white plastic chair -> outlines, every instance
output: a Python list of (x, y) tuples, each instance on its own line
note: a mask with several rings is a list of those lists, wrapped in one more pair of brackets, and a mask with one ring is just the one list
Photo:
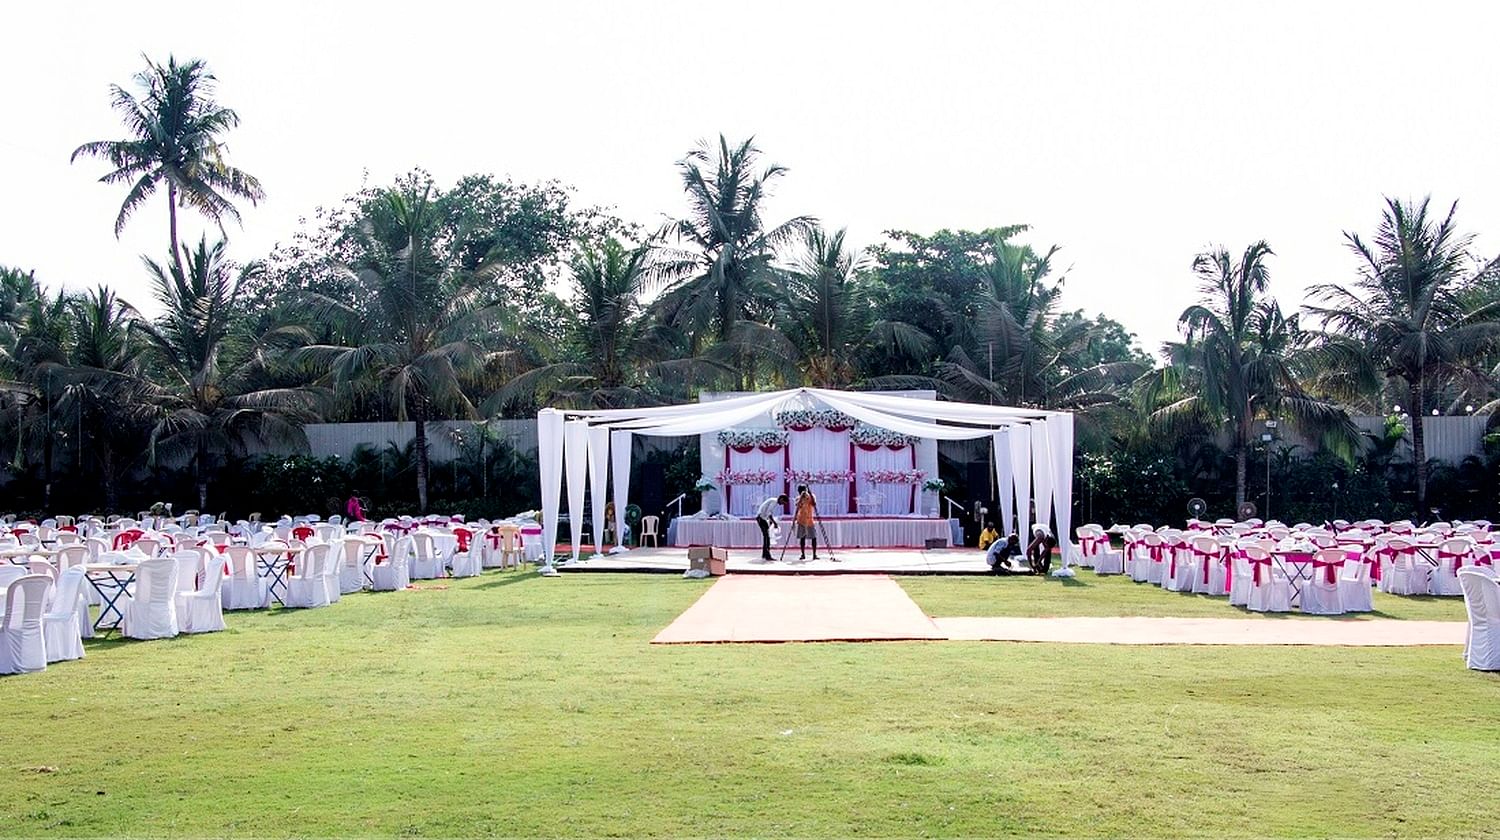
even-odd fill
[(193, 589), (178, 592), (175, 599), (180, 633), (191, 634), (223, 631), (226, 627), (223, 617), (222, 593), (225, 561), (218, 556), (211, 556), (199, 564), (201, 568), (200, 578)]
[(175, 557), (159, 557), (140, 562), (137, 567), (133, 591), (122, 596), (123, 635), (129, 638), (145, 640), (175, 637), (179, 632), (176, 610), (176, 587), (178, 562)]
[(641, 533), (637, 541), (637, 547), (644, 546), (646, 538), (650, 538), (654, 547), (659, 547), (659, 517), (654, 515), (650, 515), (642, 517), (641, 524), (642, 528)]
[(482, 570), (481, 558), (482, 550), (480, 545), (483, 540), (482, 534), (469, 534), (465, 549), (461, 551), (456, 548), (450, 559), (450, 568), (452, 577), (456, 578), (478, 576)]
[(42, 618), (44, 643), (48, 663), (59, 661), (83, 658), (82, 629), (79, 619), (79, 607), (84, 604), (82, 592), (86, 572), (81, 566), (75, 565), (64, 570), (59, 576), (53, 589), (47, 610)]
[(1430, 571), (1429, 590), (1432, 595), (1451, 596), (1463, 595), (1457, 577), (1457, 571), (1464, 566), (1472, 566), (1475, 562), (1475, 545), (1472, 540), (1465, 538), (1450, 538), (1442, 541), (1436, 553), (1437, 566)]
[(1345, 550), (1336, 548), (1323, 548), (1316, 552), (1310, 577), (1302, 582), (1299, 603), (1302, 613), (1321, 615), (1336, 615), (1345, 613), (1340, 597), (1339, 577), (1346, 559)]
[(1500, 582), (1471, 568), (1460, 569), (1458, 577), (1465, 602), (1468, 618), (1468, 631), (1465, 649), (1465, 659), (1467, 667), (1477, 670), (1492, 671), (1500, 670)]
[(10, 582), (5, 591), (4, 608), (0, 616), (0, 674), (13, 674), (45, 670), (47, 662), (47, 651), (44, 639), (43, 616), (48, 592), (53, 582), (48, 576), (34, 575), (23, 575)]
[[(1249, 546), (1243, 549), (1246, 561), (1252, 565), (1251, 586), (1246, 605), (1249, 610), (1260, 612), (1287, 612), (1291, 610), (1292, 587), (1284, 571), (1270, 560), (1270, 553), (1258, 546)], [(1256, 579), (1255, 566), (1259, 566), (1259, 580)]]
[(408, 574), (408, 563), (412, 548), (412, 539), (407, 535), (396, 540), (386, 559), (376, 562), (371, 568), (371, 591), (395, 591), (407, 588), (410, 584), (410, 578)]
[(374, 541), (359, 537), (350, 536), (335, 544), (335, 551), (338, 558), (338, 578), (340, 594), (347, 594), (360, 591), (365, 585), (364, 556)]

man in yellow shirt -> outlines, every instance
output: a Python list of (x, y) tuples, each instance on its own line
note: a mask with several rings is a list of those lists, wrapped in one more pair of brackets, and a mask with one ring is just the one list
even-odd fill
[(978, 541), (978, 548), (982, 551), (987, 550), (989, 546), (999, 539), (999, 533), (992, 521), (987, 521), (984, 529), (979, 536)]

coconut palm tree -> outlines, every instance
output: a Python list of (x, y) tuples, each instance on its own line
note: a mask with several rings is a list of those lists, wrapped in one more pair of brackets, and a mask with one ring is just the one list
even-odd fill
[(5, 359), (14, 377), (5, 387), (17, 411), (17, 434), (14, 463), (19, 467), (34, 458), (42, 468), (43, 505), (50, 506), (59, 434), (62, 428), (58, 421), (57, 404), (67, 382), (68, 366), (68, 339), (71, 328), (71, 300), (62, 290), (50, 296), (37, 287), (34, 292), (24, 294), (25, 302), (19, 314), (19, 326)]
[(149, 441), (150, 458), (154, 463), (162, 456), (186, 460), (194, 475), (200, 509), (206, 509), (211, 473), (225, 456), (242, 451), (247, 440), (306, 446), (300, 425), (315, 418), (319, 394), (310, 388), (256, 388), (280, 352), (306, 339), (306, 332), (296, 327), (277, 327), (259, 336), (244, 335), (237, 327), (242, 285), (262, 269), (256, 262), (236, 270), (228, 263), (224, 240), (210, 244), (204, 236), (193, 249), (185, 251), (182, 269), (175, 262), (165, 266), (145, 258), (163, 314), (155, 323), (142, 325), (157, 364), (153, 372), (167, 380), (162, 386)]
[(1255, 418), (1283, 419), (1300, 432), (1320, 439), (1336, 453), (1350, 458), (1358, 435), (1344, 410), (1305, 392), (1300, 378), (1318, 359), (1310, 337), (1298, 328), (1297, 316), (1285, 316), (1274, 300), (1262, 299), (1269, 282), (1268, 258), (1273, 253), (1264, 240), (1251, 244), (1237, 260), (1224, 248), (1199, 254), (1193, 262), (1203, 300), (1185, 309), (1179, 319), (1186, 340), (1166, 346), (1170, 364), (1149, 376), (1143, 384), (1144, 403), (1153, 409), (1149, 420), (1156, 430), (1174, 436), (1205, 427), (1227, 428), (1235, 463), (1235, 507), (1245, 503), (1247, 462)]
[(114, 224), (117, 237), (131, 216), (162, 184), (166, 187), (172, 262), (181, 270), (177, 212), (179, 207), (192, 207), (221, 226), (225, 216), (239, 222), (239, 215), (231, 200), (238, 197), (254, 204), (265, 197), (258, 179), (226, 163), (222, 134), (238, 125), (239, 117), (233, 110), (219, 106), (213, 99), (216, 80), (202, 60), (193, 59), (180, 64), (170, 55), (165, 66), (145, 58), (148, 67), (134, 77), (139, 96), (117, 85), (111, 85), (112, 108), (122, 117), (130, 136), (124, 139), (86, 142), (73, 151), (71, 161), (83, 156), (103, 158), (114, 168), (99, 180), (107, 184), (126, 183), (131, 185)]
[(1455, 222), (1456, 202), (1441, 216), (1429, 210), (1430, 196), (1416, 203), (1387, 198), (1382, 220), (1370, 242), (1355, 233), (1345, 232), (1346, 245), (1360, 260), (1359, 276), (1351, 285), (1323, 284), (1311, 289), (1320, 304), (1307, 307), (1351, 347), (1358, 349), (1373, 372), (1401, 387), (1412, 417), (1411, 433), (1414, 456), (1417, 515), (1426, 516), (1427, 470), (1423, 419), (1441, 388), (1487, 378), (1482, 359), (1500, 343), (1500, 300), (1466, 295), (1479, 276), (1493, 272), (1493, 263), (1477, 271), (1470, 253), (1473, 237), (1459, 231)]
[(651, 404), (666, 394), (689, 395), (693, 385), (729, 375), (733, 371), (707, 360), (682, 357), (687, 343), (677, 330), (650, 317), (646, 311), (648, 248), (630, 248), (611, 236), (596, 245), (581, 240), (570, 263), (571, 305), (563, 309), (565, 341), (561, 347), (534, 348), (534, 357), (542, 360), (514, 376), (484, 406), (490, 415), (523, 402), (597, 408)]
[(788, 171), (776, 163), (757, 170), (761, 153), (752, 137), (733, 147), (722, 134), (716, 147), (705, 142), (678, 163), (690, 214), (663, 227), (659, 237), (664, 241), (653, 257), (652, 272), (670, 286), (657, 305), (669, 323), (696, 332), (712, 329), (718, 341), (727, 341), (737, 322), (748, 317), (768, 315), (774, 296), (773, 252), (792, 243), (816, 224), (812, 217), (798, 216), (767, 229), (762, 218), (763, 204), (773, 183)]
[(814, 224), (778, 275), (782, 298), (768, 326), (744, 319), (733, 327), (728, 341), (713, 350), (724, 359), (757, 358), (785, 382), (832, 388), (847, 387), (863, 380), (877, 357), (922, 359), (931, 354), (932, 340), (923, 330), (906, 322), (880, 318), (872, 297), (868, 274), (871, 264), (865, 252), (847, 245), (845, 229), (829, 232)]
[(317, 293), (307, 297), (315, 318), (334, 327), (340, 343), (309, 345), (294, 352), (292, 360), (310, 363), (323, 372), (323, 381), (344, 399), (378, 396), (392, 409), (398, 421), (414, 423), (418, 508), (427, 510), (429, 463), (426, 423), (436, 419), (475, 417), (477, 412), (464, 387), (482, 379), (492, 358), (478, 340), (488, 335), (499, 312), (497, 304), (483, 300), (479, 275), (458, 269), (443, 258), (434, 236), (436, 219), (428, 190), (388, 190), (383, 196), (382, 216), (390, 228), (378, 230), (368, 218), (353, 233), (358, 239), (358, 264), (344, 267), (358, 291), (355, 300), (340, 300)]

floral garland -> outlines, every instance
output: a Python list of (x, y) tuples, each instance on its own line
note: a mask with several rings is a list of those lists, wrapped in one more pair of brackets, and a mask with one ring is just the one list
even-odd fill
[(773, 471), (760, 469), (754, 470), (733, 470), (725, 469), (716, 474), (715, 479), (720, 485), (749, 485), (756, 486), (765, 485), (779, 480), (779, 473)]
[(828, 409), (796, 409), (776, 412), (773, 418), (778, 426), (795, 430), (805, 430), (813, 428), (824, 428), (836, 431), (851, 429), (855, 426), (855, 419), (839, 411)]
[(901, 484), (914, 485), (920, 483), (925, 479), (927, 474), (925, 470), (878, 469), (864, 472), (863, 476), (866, 481), (878, 484)]
[(848, 483), (854, 481), (854, 474), (852, 470), (789, 470), (787, 474), (790, 481), (794, 483), (811, 484), (829, 484)]
[(898, 448), (915, 444), (919, 438), (882, 428), (861, 423), (857, 425), (850, 432), (850, 442), (857, 445), (872, 446), (886, 446)]
[(786, 446), (788, 442), (788, 435), (786, 431), (781, 429), (726, 429), (718, 432), (717, 439), (720, 444), (732, 448), (745, 449), (755, 447), (772, 448)]

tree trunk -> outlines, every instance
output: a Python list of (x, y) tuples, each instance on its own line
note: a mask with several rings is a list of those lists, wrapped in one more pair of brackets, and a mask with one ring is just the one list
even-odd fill
[(1427, 469), (1425, 453), (1425, 434), (1424, 427), (1425, 405), (1422, 384), (1419, 380), (1409, 388), (1411, 406), (1413, 455), (1416, 485), (1416, 507), (1414, 519), (1420, 523), (1429, 517), (1426, 501), (1427, 481)]
[(101, 476), (103, 485), (104, 507), (106, 512), (112, 512), (117, 509), (118, 495), (115, 471), (114, 454), (111, 446), (106, 444), (101, 453)]
[(185, 273), (181, 257), (178, 235), (177, 214), (177, 192), (175, 186), (169, 183), (168, 188), (169, 216), (169, 232), (172, 261), (179, 273)]
[(1233, 515), (1238, 520), (1240, 509), (1246, 501), (1247, 471), (1247, 446), (1242, 440), (1237, 449), (1235, 457), (1236, 465), (1236, 480), (1235, 511)]
[(195, 477), (198, 496), (198, 511), (208, 510), (206, 501), (208, 489), (207, 470), (207, 448), (205, 442), (200, 440), (195, 460)]
[(420, 513), (426, 513), (428, 502), (428, 484), (429, 468), (425, 418), (419, 414), (415, 419), (415, 445), (418, 505)]

